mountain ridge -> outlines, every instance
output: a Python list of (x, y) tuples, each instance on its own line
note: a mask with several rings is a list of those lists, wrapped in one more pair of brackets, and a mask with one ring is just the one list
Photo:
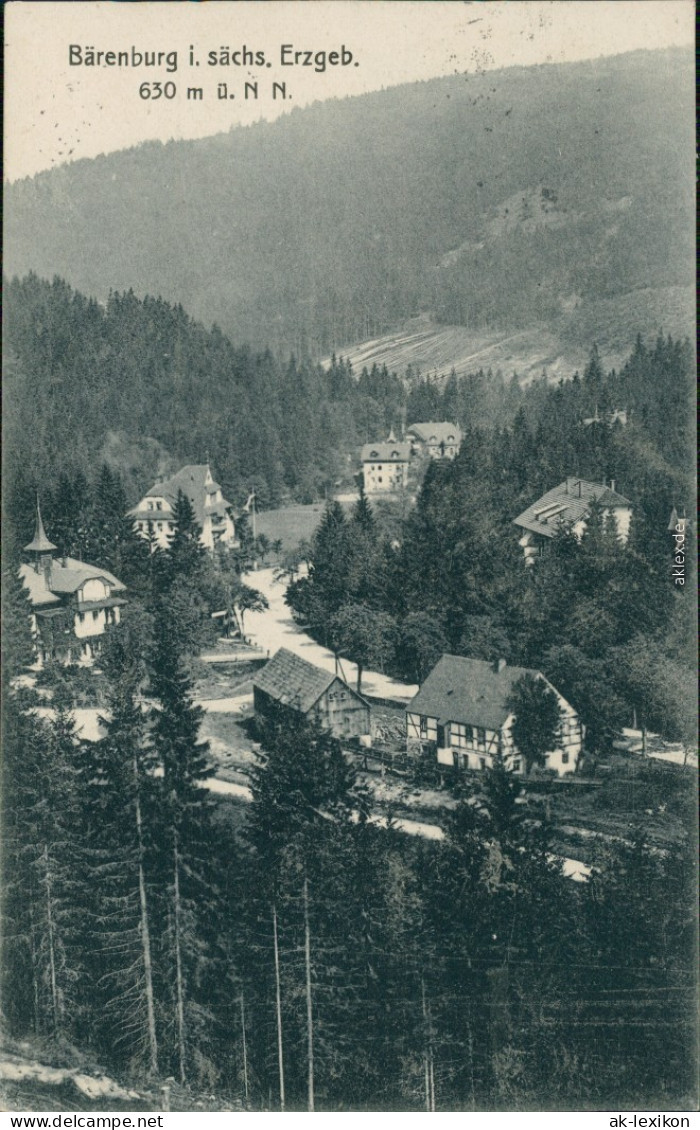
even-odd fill
[[(154, 142), (59, 168), (7, 186), (5, 266), (10, 273), (56, 274), (104, 302), (110, 291), (130, 289), (181, 303), (206, 324), (217, 323), (232, 339), (316, 356), (387, 333), (416, 315), (503, 336), (542, 325), (575, 339), (577, 324), (597, 303), (637, 292), (691, 286), (693, 196), (690, 116), (681, 112), (692, 81), (692, 54), (677, 48), (574, 63), (449, 76), (295, 110), (280, 118), (193, 141)], [(624, 353), (637, 332), (650, 330), (649, 322), (622, 326), (617, 352)], [(664, 304), (645, 303), (645, 317), (663, 323)]]

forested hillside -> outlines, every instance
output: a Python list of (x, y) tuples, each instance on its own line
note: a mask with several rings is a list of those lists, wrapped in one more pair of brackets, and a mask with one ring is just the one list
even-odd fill
[(344, 476), (352, 487), (349, 459), (359, 443), (384, 437), (390, 427), (399, 425), (405, 395), (402, 383), (383, 369), (354, 378), (346, 365), (338, 361), (326, 372), (308, 361), (278, 360), (271, 354), (234, 346), (218, 329), (206, 330), (182, 310), (159, 299), (138, 300), (132, 292), (110, 295), (105, 307), (75, 292), (58, 278), (49, 283), (32, 276), (6, 284), (4, 313), (5, 351), (4, 406), (5, 504), (10, 514), (31, 525), (35, 489), (44, 496), (55, 490), (60, 474), (94, 483), (102, 462), (124, 475), (127, 500), (132, 505), (158, 474), (208, 458), (227, 496), (237, 504), (255, 487), (260, 509), (287, 497), (310, 502)]
[(79, 161), (10, 186), (6, 195), (5, 270), (61, 276), (84, 292), (106, 302), (112, 289), (162, 296), (241, 342), (321, 356), (350, 342), (377, 336), (422, 311), (443, 322), (502, 331), (547, 324), (559, 337), (589, 343), (593, 334), (611, 352), (653, 326), (681, 334), (690, 331), (693, 247), (692, 115), (682, 111), (692, 97), (693, 61), (690, 52), (641, 52), (582, 63), (457, 75), (294, 111), (278, 120), (195, 142), (152, 143), (89, 161)]

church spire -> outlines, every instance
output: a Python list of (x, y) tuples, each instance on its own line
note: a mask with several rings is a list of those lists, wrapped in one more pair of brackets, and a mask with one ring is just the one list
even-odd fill
[(50, 553), (58, 549), (55, 545), (49, 541), (44, 528), (40, 508), (38, 495), (37, 494), (36, 511), (36, 521), (34, 537), (32, 541), (24, 547), (25, 552), (46, 553)]

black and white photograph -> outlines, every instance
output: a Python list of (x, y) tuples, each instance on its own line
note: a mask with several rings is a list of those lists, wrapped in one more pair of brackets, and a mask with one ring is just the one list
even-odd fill
[(0, 1107), (11, 1126), (180, 1127), (209, 1116), (446, 1113), (519, 1119), (535, 1112), (587, 1112), (585, 1126), (691, 1127), (698, 1109), (698, 933), (694, 3), (690, 0), (145, 0), (10, 0), (5, 6), (2, 514), (2, 666)]

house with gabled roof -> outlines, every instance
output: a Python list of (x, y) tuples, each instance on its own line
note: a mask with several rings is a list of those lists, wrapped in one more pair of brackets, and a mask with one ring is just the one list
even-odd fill
[(100, 650), (101, 638), (108, 626), (119, 623), (121, 609), (126, 603), (125, 586), (108, 570), (65, 556), (59, 556), (57, 548), (46, 535), (38, 502), (34, 539), (23, 549), (32, 560), (20, 566), (19, 575), (32, 607), (32, 631), (39, 663), (54, 661), (65, 663), (76, 662), (91, 663)]
[(571, 477), (546, 493), (528, 507), (514, 520), (514, 524), (523, 531), (519, 541), (528, 565), (545, 552), (548, 544), (564, 524), (579, 538), (585, 529), (592, 503), (596, 502), (600, 508), (603, 521), (613, 523), (620, 540), (625, 544), (628, 539), (633, 508), (631, 502), (616, 490), (614, 480), (608, 485)]
[(370, 733), (370, 705), (338, 675), (315, 666), (286, 648), (282, 648), (254, 675), (253, 684), (255, 714), (262, 719), (269, 718), (280, 706), (296, 711), (306, 717), (314, 720), (338, 738), (358, 737)]
[(411, 445), (411, 451), (413, 455), (426, 455), (433, 459), (444, 458), (452, 459), (459, 453), (462, 437), (461, 430), (458, 425), (447, 421), (438, 422), (422, 422), (413, 424), (406, 430), (406, 437)]
[(386, 442), (366, 444), (362, 447), (361, 456), (364, 490), (367, 495), (388, 494), (400, 492), (407, 485), (409, 464), (411, 455), (411, 446), (409, 442), (396, 440), (392, 430)]
[(175, 474), (154, 484), (136, 506), (127, 513), (133, 521), (136, 532), (145, 537), (152, 537), (160, 548), (166, 549), (174, 531), (174, 513), (178, 495), (180, 491), (189, 499), (196, 520), (201, 529), (201, 541), (204, 547), (211, 551), (217, 546), (235, 546), (235, 529), (231, 505), (223, 496), (221, 486), (214, 480), (208, 463), (200, 465), (187, 465)]
[(582, 750), (584, 731), (576, 711), (539, 671), (508, 665), (503, 659), (493, 662), (447, 654), (442, 656), (408, 706), (406, 714), (407, 747), (409, 751), (434, 751), (438, 764), (466, 770), (484, 770), (492, 767), (494, 758), (500, 753), (509, 769), (516, 773), (524, 773), (527, 767), (512, 738), (513, 714), (508, 704), (514, 688), (521, 676), (530, 675), (543, 682), (557, 698), (560, 714), (560, 725), (556, 747), (546, 754), (545, 767), (561, 775), (574, 772)]

